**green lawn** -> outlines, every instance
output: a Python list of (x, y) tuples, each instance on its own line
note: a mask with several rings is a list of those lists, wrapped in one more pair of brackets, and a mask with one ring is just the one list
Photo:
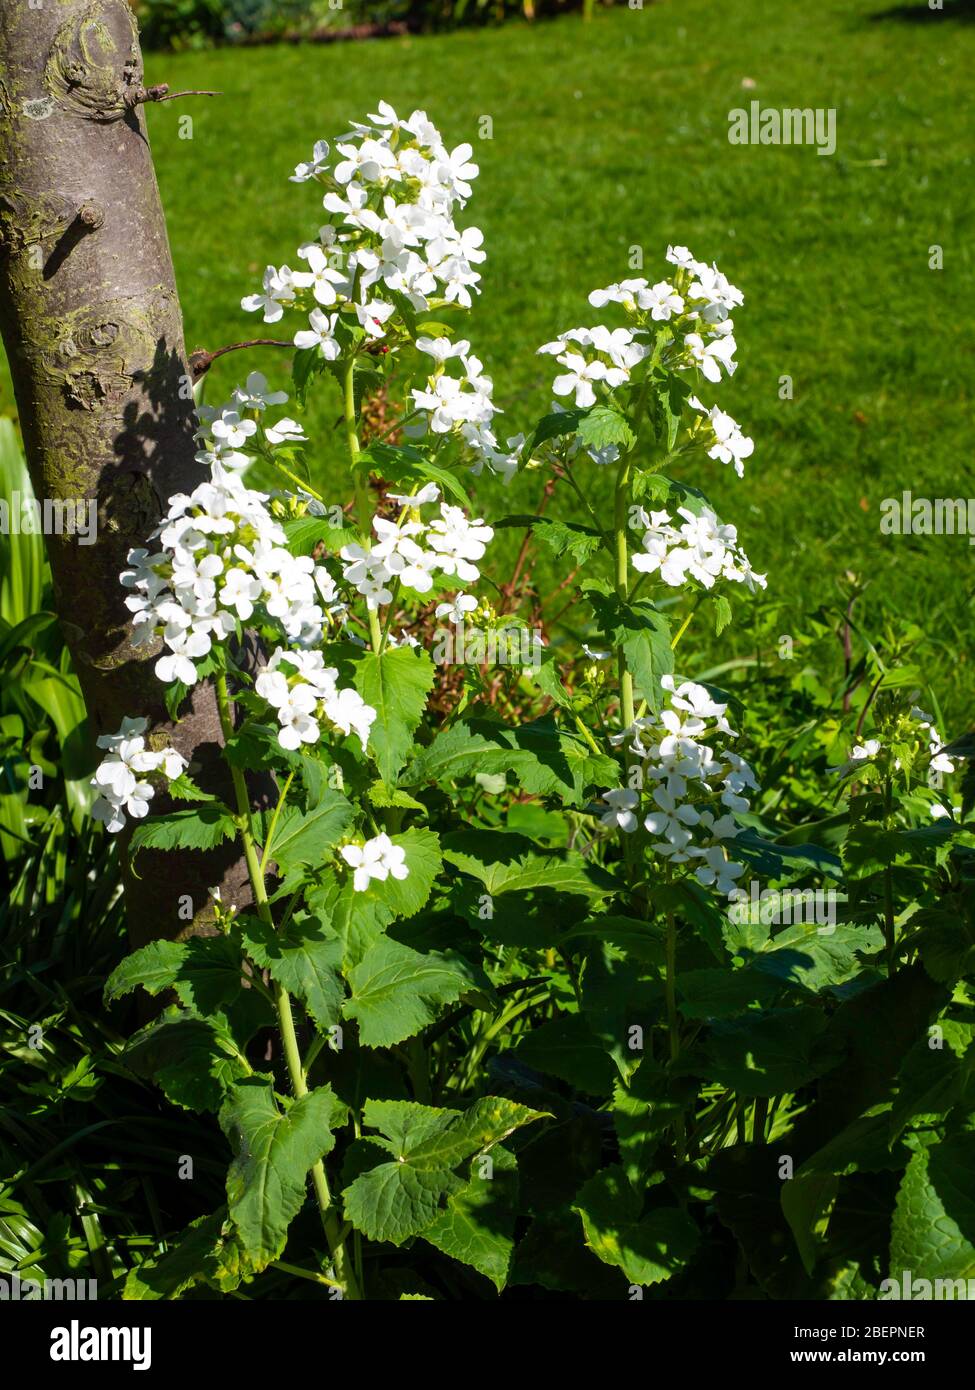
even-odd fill
[[(882, 537), (879, 502), (908, 488), (918, 497), (968, 496), (971, 467), (972, 147), (964, 97), (975, 61), (975, 26), (916, 2), (908, 15), (882, 15), (890, 0), (803, 4), (778, 0), (661, 0), (642, 9), (603, 11), (589, 27), (574, 16), (549, 24), (335, 47), (287, 46), (150, 58), (149, 80), (222, 90), (220, 99), (176, 102), (150, 110), (150, 128), (191, 347), (219, 345), (269, 330), (237, 307), (267, 262), (282, 263), (317, 225), (318, 194), (286, 180), (294, 162), (383, 97), (399, 108), (426, 107), (452, 142), (472, 138), (482, 172), (466, 215), (484, 229), (489, 256), (469, 335), (495, 378), (495, 394), (515, 432), (546, 408), (552, 363), (533, 352), (560, 329), (597, 319), (585, 300), (589, 289), (626, 275), (628, 248), (642, 245), (650, 279), (661, 278), (667, 241), (687, 243), (698, 257), (715, 259), (747, 297), (736, 317), (741, 369), (730, 384), (701, 393), (733, 412), (757, 443), (744, 483), (717, 465), (703, 483), (738, 530), (755, 565), (770, 572), (770, 595), (807, 608), (836, 597), (835, 579), (849, 569), (871, 578), (871, 623), (881, 608), (922, 624), (930, 634), (929, 661), (952, 713), (964, 714), (974, 646), (969, 626), (972, 552), (965, 537)], [(835, 107), (838, 150), (823, 158), (811, 147), (731, 146), (727, 112), (754, 99), (766, 107)], [(488, 517), (534, 506), (537, 476), (509, 489), (482, 481), (479, 502)], [(213, 398), (250, 367), (284, 367), (270, 348), (228, 358), (214, 374)], [(320, 475), (329, 482), (330, 411), (319, 392)], [(929, 246), (944, 247), (944, 270), (928, 269)], [(193, 115), (193, 140), (178, 139), (179, 121)], [(794, 380), (794, 400), (780, 400), (779, 378)], [(482, 116), (492, 117), (493, 139), (477, 140)], [(800, 631), (795, 610), (783, 614), (781, 631)]]

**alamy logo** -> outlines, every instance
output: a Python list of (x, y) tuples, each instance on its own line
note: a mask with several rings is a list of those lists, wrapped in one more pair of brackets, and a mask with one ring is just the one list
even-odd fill
[(902, 1270), (900, 1279), (888, 1278), (881, 1281), (878, 1299), (885, 1300), (928, 1301), (975, 1301), (975, 1278), (937, 1279), (915, 1278), (911, 1270)]
[(837, 892), (832, 889), (787, 889), (783, 890), (761, 889), (757, 880), (751, 880), (747, 890), (736, 886), (729, 894), (728, 919), (736, 925), (757, 924), (768, 926), (815, 926), (817, 934), (830, 935), (835, 931), (837, 920)]
[(77, 536), (79, 545), (91, 545), (97, 540), (97, 504), (94, 499), (46, 498), (41, 500), (14, 490), (8, 498), (0, 498), (0, 534), (7, 535), (33, 534)]
[(975, 498), (934, 498), (914, 497), (910, 491), (904, 491), (900, 498), (884, 498), (880, 504), (881, 513), (880, 530), (883, 535), (968, 535), (970, 545), (975, 544)]
[(0, 1301), (30, 1301), (43, 1300), (66, 1301), (97, 1301), (97, 1280), (72, 1278), (35, 1280), (22, 1278), (14, 1275), (0, 1277)]
[(72, 1320), (69, 1326), (54, 1327), (51, 1332), (50, 1360), (54, 1361), (109, 1362), (130, 1361), (137, 1372), (151, 1367), (151, 1327), (80, 1326), (78, 1320)]
[(542, 664), (543, 644), (538, 630), (518, 625), (490, 630), (471, 628), (459, 623), (454, 627), (436, 630), (432, 646), (432, 655), (435, 665), (510, 665), (538, 670)]
[(836, 110), (832, 108), (788, 108), (780, 110), (773, 108), (762, 108), (757, 100), (753, 100), (748, 109), (736, 108), (729, 112), (729, 143), (743, 145), (815, 145), (819, 156), (832, 155), (836, 148)]

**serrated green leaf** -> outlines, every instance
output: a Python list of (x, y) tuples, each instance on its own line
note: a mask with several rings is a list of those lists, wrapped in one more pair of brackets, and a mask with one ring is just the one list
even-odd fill
[(517, 1163), (514, 1156), (499, 1145), (493, 1149), (489, 1165), (477, 1157), (470, 1163), (468, 1184), (448, 1197), (445, 1207), (422, 1234), (422, 1238), (446, 1255), (472, 1267), (494, 1283), (499, 1292), (505, 1287), (514, 1245), (518, 1188)]
[(412, 749), (414, 733), (422, 717), (435, 676), (435, 669), (429, 653), (424, 649), (405, 645), (378, 653), (366, 653), (356, 665), (354, 678), (355, 688), (366, 703), (376, 709), (377, 716), (370, 732), (369, 750), (375, 757), (382, 781), (390, 787), (394, 784)]
[(345, 992), (339, 972), (342, 959), (342, 942), (311, 914), (296, 913), (282, 930), (253, 917), (243, 918), (240, 923), (244, 946), (254, 962), (293, 995), (300, 999), (320, 1029), (324, 1030), (339, 1022)]
[(656, 1207), (641, 1216), (641, 1199), (627, 1180), (621, 1167), (611, 1167), (595, 1175), (578, 1194), (572, 1209), (581, 1216), (586, 1245), (604, 1263), (620, 1268), (632, 1284), (646, 1286), (657, 1284), (671, 1278), (685, 1268), (699, 1245), (699, 1232), (693, 1221), (677, 1207)]
[(236, 827), (230, 811), (220, 804), (207, 803), (197, 808), (183, 810), (152, 817), (139, 823), (130, 841), (130, 854), (133, 862), (141, 849), (157, 849), (162, 850), (185, 849), (204, 851), (213, 849), (236, 834)]
[[(327, 852), (340, 840), (354, 819), (354, 809), (348, 799), (339, 792), (326, 790), (316, 805), (306, 812), (288, 804), (283, 807), (275, 825), (272, 839), (267, 851), (269, 860), (286, 870), (301, 864), (317, 867), (324, 861)], [(265, 834), (270, 830), (274, 812), (264, 812)]]
[(480, 987), (484, 982), (463, 957), (453, 953), (421, 953), (385, 937), (370, 948), (348, 974), (351, 997), (343, 1006), (343, 1015), (358, 1020), (361, 1044), (367, 1047), (387, 1047), (409, 1038), (434, 1021), (443, 1006), (456, 1001), (462, 994)]
[(183, 942), (156, 940), (125, 958), (106, 981), (104, 993), (107, 1001), (112, 1001), (141, 986), (151, 995), (172, 987), (183, 1004), (202, 1013), (211, 1013), (237, 998), (242, 986), (241, 952), (234, 940), (224, 936), (190, 938)]
[(900, 1287), (905, 1271), (915, 1280), (969, 1280), (975, 1277), (975, 1205), (971, 1177), (975, 1164), (975, 1132), (951, 1136), (935, 1147), (919, 1149), (910, 1160), (902, 1180), (891, 1225), (890, 1275)]
[(577, 434), (584, 447), (602, 451), (612, 444), (625, 453), (630, 449), (635, 441), (633, 430), (624, 416), (617, 410), (610, 406), (600, 403), (591, 407), (579, 422)]
[(192, 1111), (218, 1111), (232, 1088), (251, 1073), (251, 1068), (221, 1019), (206, 1019), (186, 1013), (173, 1007), (133, 1036), (126, 1045), (120, 1060), (136, 1074), (153, 1081), (173, 1104)]
[(483, 830), (454, 831), (443, 838), (443, 857), (462, 872), (480, 881), (492, 896), (515, 892), (524, 893), (539, 888), (549, 888), (592, 897), (599, 897), (615, 889), (616, 883), (606, 872), (591, 864), (580, 854), (561, 850), (543, 851), (531, 840), (513, 833)]
[(228, 1210), (245, 1249), (257, 1268), (262, 1268), (282, 1253), (290, 1224), (306, 1199), (308, 1170), (335, 1145), (331, 1127), (337, 1102), (330, 1087), (321, 1087), (294, 1101), (285, 1112), (280, 1106), (269, 1083), (255, 1079), (237, 1085), (220, 1111), (219, 1122), (236, 1154), (227, 1175)]
[(649, 600), (639, 599), (631, 603), (623, 602), (614, 595), (604, 595), (589, 587), (587, 593), (606, 641), (614, 648), (622, 647), (628, 668), (639, 692), (654, 712), (659, 711), (662, 701), (660, 680), (663, 675), (672, 673), (674, 668), (670, 629), (666, 620)]
[(394, 1162), (382, 1162), (362, 1172), (343, 1192), (347, 1220), (370, 1239), (390, 1241), (395, 1246), (433, 1226), (446, 1200), (469, 1186), (455, 1171), (476, 1154), (487, 1152), (518, 1128), (542, 1117), (541, 1113), (506, 1099), (488, 1096), (464, 1112), (437, 1109), (403, 1101), (367, 1101), (363, 1113), (363, 1126), (381, 1131), (368, 1142), (393, 1156)]
[(599, 548), (603, 541), (599, 531), (581, 524), (542, 515), (529, 515), (519, 514), (506, 517), (494, 523), (495, 529), (524, 527), (531, 528), (536, 538), (544, 542), (557, 557), (568, 553), (578, 566), (584, 564)]

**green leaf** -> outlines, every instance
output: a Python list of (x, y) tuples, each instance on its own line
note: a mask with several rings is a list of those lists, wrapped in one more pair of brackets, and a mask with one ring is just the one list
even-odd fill
[[(345, 796), (336, 791), (324, 791), (317, 805), (306, 812), (297, 807), (285, 805), (278, 818), (268, 852), (268, 858), (285, 871), (302, 863), (317, 868), (325, 858), (327, 853), (342, 837), (354, 818), (354, 808)], [(266, 811), (263, 816), (266, 835), (273, 818), (273, 811)]]
[(975, 1197), (972, 1190), (972, 1173), (975, 1168), (975, 1133), (967, 1132), (947, 1138), (935, 1147), (918, 1150), (909, 1162), (898, 1192), (891, 1228), (890, 1275), (900, 1285), (904, 1271), (910, 1271), (915, 1280), (968, 1280), (975, 1277)]
[(577, 432), (580, 440), (584, 447), (600, 451), (611, 445), (617, 446), (622, 454), (627, 452), (635, 441), (634, 433), (627, 420), (619, 411), (605, 404), (596, 404), (588, 410), (584, 417), (580, 420)]
[(473, 830), (452, 832), (443, 838), (443, 857), (464, 873), (479, 880), (491, 896), (507, 893), (523, 893), (539, 888), (548, 888), (598, 898), (616, 888), (615, 881), (604, 871), (588, 862), (581, 854), (561, 850), (542, 851), (535, 843), (520, 835), (502, 831)]
[(542, 515), (529, 515), (519, 514), (506, 517), (494, 523), (495, 529), (524, 527), (531, 528), (536, 538), (544, 542), (557, 557), (568, 553), (578, 565), (584, 564), (600, 547), (602, 539), (599, 531), (579, 523), (566, 521)]
[(640, 693), (655, 713), (661, 708), (660, 678), (674, 669), (670, 630), (666, 620), (650, 600), (639, 599), (632, 603), (624, 603), (614, 595), (606, 595), (588, 588), (587, 593), (607, 642), (614, 647), (622, 647), (628, 668)]
[[(723, 934), (729, 950), (744, 960), (750, 971), (757, 971), (797, 988), (815, 992), (842, 984), (862, 973), (865, 968), (858, 955), (875, 953), (883, 944), (883, 932), (876, 926), (839, 923), (832, 927), (800, 922), (779, 928), (773, 936), (769, 925), (753, 920), (735, 920), (736, 913), (726, 925)], [(777, 900), (770, 900), (773, 907), (788, 904), (791, 915), (798, 915), (805, 910), (786, 889)]]
[(835, 1050), (822, 1045), (822, 1038), (829, 1021), (820, 1010), (812, 1007), (795, 1007), (715, 1023), (697, 1052), (683, 1056), (677, 1069), (685, 1074), (702, 1075), (743, 1095), (768, 1097), (796, 1090), (829, 1069), (836, 1060)]
[(237, 998), (243, 985), (240, 949), (229, 936), (210, 937), (193, 937), (183, 942), (156, 940), (125, 958), (109, 977), (104, 992), (106, 1001), (113, 1001), (141, 985), (152, 996), (165, 989), (173, 988), (182, 1003), (207, 1015)]
[(413, 446), (396, 446), (378, 442), (363, 450), (357, 466), (365, 468), (376, 476), (398, 485), (431, 481), (437, 483), (443, 493), (450, 495), (465, 508), (470, 505), (470, 499), (455, 474), (430, 460), (421, 450)]
[(517, 1162), (514, 1156), (501, 1146), (496, 1146), (492, 1152), (490, 1167), (476, 1157), (470, 1164), (470, 1179), (466, 1186), (449, 1196), (445, 1208), (422, 1233), (423, 1239), (445, 1254), (475, 1269), (493, 1282), (499, 1292), (505, 1287), (514, 1245), (518, 1189)]
[(821, 1237), (825, 1234), (826, 1215), (839, 1190), (839, 1178), (833, 1175), (810, 1174), (796, 1176), (783, 1184), (781, 1197), (783, 1212), (796, 1240), (796, 1244), (806, 1272), (811, 1275), (822, 1251)]
[(218, 1111), (233, 1087), (251, 1073), (250, 1067), (221, 1018), (206, 1019), (191, 1015), (173, 1007), (133, 1036), (121, 1054), (121, 1061), (136, 1074), (154, 1082), (174, 1105), (193, 1111)]
[(354, 537), (356, 531), (350, 526), (335, 526), (324, 516), (306, 515), (283, 523), (289, 551), (296, 555), (309, 555), (322, 543), (332, 552), (337, 552)]
[(236, 834), (236, 828), (232, 815), (226, 807), (218, 803), (152, 817), (143, 821), (137, 826), (130, 843), (130, 853), (133, 864), (139, 849), (171, 850), (175, 849), (210, 850)]
[(369, 747), (376, 759), (382, 780), (390, 787), (394, 784), (412, 749), (414, 733), (421, 719), (435, 676), (435, 667), (426, 649), (403, 646), (366, 654), (356, 665), (354, 681), (356, 689), (366, 703), (376, 709), (377, 717), (370, 732)]
[(387, 1047), (411, 1037), (435, 1020), (441, 1007), (454, 1002), (464, 993), (482, 987), (487, 981), (456, 953), (420, 953), (387, 937), (377, 942), (347, 974), (352, 997), (343, 1005), (343, 1015), (358, 1020), (361, 1043), (367, 1047)]
[(370, 1239), (398, 1245), (433, 1226), (447, 1199), (471, 1186), (454, 1171), (474, 1156), (488, 1151), (518, 1129), (544, 1115), (507, 1099), (489, 1096), (481, 1099), (465, 1112), (437, 1109), (403, 1101), (366, 1101), (363, 1113), (363, 1126), (381, 1131), (379, 1136), (371, 1136), (362, 1149), (378, 1146), (394, 1157), (362, 1172), (343, 1192), (347, 1220)]
[(657, 1284), (671, 1278), (685, 1267), (696, 1251), (699, 1241), (699, 1231), (690, 1217), (676, 1207), (655, 1207), (641, 1217), (641, 1199), (628, 1182), (622, 1168), (614, 1166), (597, 1173), (579, 1192), (572, 1209), (581, 1216), (586, 1244), (601, 1261), (621, 1269), (632, 1284), (645, 1286)]
[(301, 1000), (320, 1029), (325, 1030), (339, 1022), (345, 992), (339, 972), (342, 958), (342, 945), (338, 937), (331, 933), (312, 915), (299, 913), (294, 915), (282, 930), (253, 917), (243, 918), (240, 923), (244, 945), (249, 955), (260, 968), (268, 970), (273, 979)]
[(719, 594), (712, 594), (712, 604), (715, 635), (720, 635), (731, 621), (732, 611), (730, 603), (726, 596)]
[(654, 393), (659, 423), (659, 435), (668, 452), (673, 450), (676, 441), (685, 407), (686, 400), (690, 392), (690, 384), (673, 374), (667, 374), (663, 379), (657, 378), (654, 384)]
[(260, 1269), (283, 1252), (289, 1226), (306, 1199), (306, 1174), (335, 1144), (331, 1128), (337, 1102), (330, 1087), (317, 1088), (282, 1110), (269, 1083), (253, 1079), (237, 1086), (220, 1111), (220, 1125), (236, 1153), (227, 1175), (228, 1208), (245, 1250)]
[(163, 1255), (145, 1261), (128, 1273), (122, 1297), (127, 1301), (175, 1299), (192, 1286), (204, 1283), (225, 1293), (232, 1292), (255, 1272), (227, 1218), (226, 1208), (222, 1208), (211, 1215), (201, 1217), (190, 1223), (176, 1244)]
[(192, 802), (215, 802), (217, 798), (196, 785), (190, 777), (185, 772), (178, 777), (168, 782), (167, 789), (169, 796), (176, 800)]
[(540, 445), (554, 438), (576, 433), (580, 424), (588, 413), (588, 408), (571, 408), (566, 410), (550, 413), (540, 420), (528, 444), (526, 458), (536, 451)]
[(420, 750), (400, 779), (408, 786), (431, 781), (443, 786), (482, 774), (511, 774), (522, 791), (534, 796), (558, 795), (570, 805), (582, 805), (590, 788), (619, 784), (620, 769), (616, 761), (607, 755), (595, 755), (579, 736), (558, 727), (549, 714), (515, 729), (494, 720), (477, 716), (456, 722), (436, 736), (428, 748)]
[(518, 1061), (546, 1074), (564, 1080), (582, 1093), (594, 1096), (604, 1096), (611, 1092), (617, 1074), (616, 1067), (600, 1041), (593, 1033), (586, 1019), (581, 1014), (566, 1014), (536, 1026), (524, 1035), (514, 1052)]

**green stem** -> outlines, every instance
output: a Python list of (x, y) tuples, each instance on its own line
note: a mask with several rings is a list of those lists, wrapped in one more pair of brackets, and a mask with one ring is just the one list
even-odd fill
[[(250, 805), (245, 779), (241, 768), (230, 766), (237, 808), (237, 823), (257, 912), (262, 922), (274, 930), (274, 923), (261, 864), (251, 824)], [(349, 1299), (358, 1299), (360, 1294), (350, 1269), (335, 1212), (332, 1208), (331, 1197), (323, 1163), (319, 1160), (312, 1168), (311, 1173), (322, 1222), (338, 1281)], [(273, 992), (286, 1063), (295, 1098), (299, 1099), (308, 1093), (296, 1035), (290, 997), (280, 983), (273, 981)], [(226, 674), (222, 673), (216, 677), (216, 694), (221, 727), (226, 741), (234, 732)]]
[[(887, 957), (888, 977), (892, 977), (896, 971), (896, 936), (892, 873), (891, 865), (886, 864), (883, 873), (884, 909), (884, 933)], [(885, 810), (884, 821), (885, 830), (890, 830), (892, 815), (892, 790), (891, 779), (889, 775), (885, 778), (884, 791), (884, 806)]]
[[(355, 355), (351, 353), (345, 367), (343, 390), (344, 418), (346, 441), (353, 481), (360, 534), (366, 547), (370, 544), (373, 513), (366, 479), (356, 465), (361, 452), (358, 438), (354, 388)], [(379, 653), (382, 642), (382, 637), (377, 610), (367, 605), (367, 611), (371, 642), (374, 651)]]
[(260, 861), (259, 868), (262, 879), (265, 872), (269, 854), (277, 824), (289, 790), (296, 772), (292, 770), (287, 777), (281, 791), (271, 819), (265, 840), (264, 849)]
[[(620, 598), (624, 600), (628, 597), (629, 577), (628, 564), (627, 527), (630, 498), (630, 466), (629, 457), (625, 456), (621, 463), (616, 483), (614, 524), (615, 536), (615, 584)], [(617, 650), (621, 705), (621, 719), (624, 729), (633, 724), (635, 715), (634, 708), (633, 678), (626, 665), (625, 654), (621, 645)]]
[[(678, 1060), (680, 1053), (680, 1031), (676, 997), (676, 924), (673, 912), (667, 912), (666, 952), (666, 972), (665, 989), (668, 1026), (670, 1060), (672, 1064)], [(675, 1124), (676, 1149), (678, 1161), (683, 1161), (685, 1141), (685, 1124), (683, 1114), (680, 1114)]]

